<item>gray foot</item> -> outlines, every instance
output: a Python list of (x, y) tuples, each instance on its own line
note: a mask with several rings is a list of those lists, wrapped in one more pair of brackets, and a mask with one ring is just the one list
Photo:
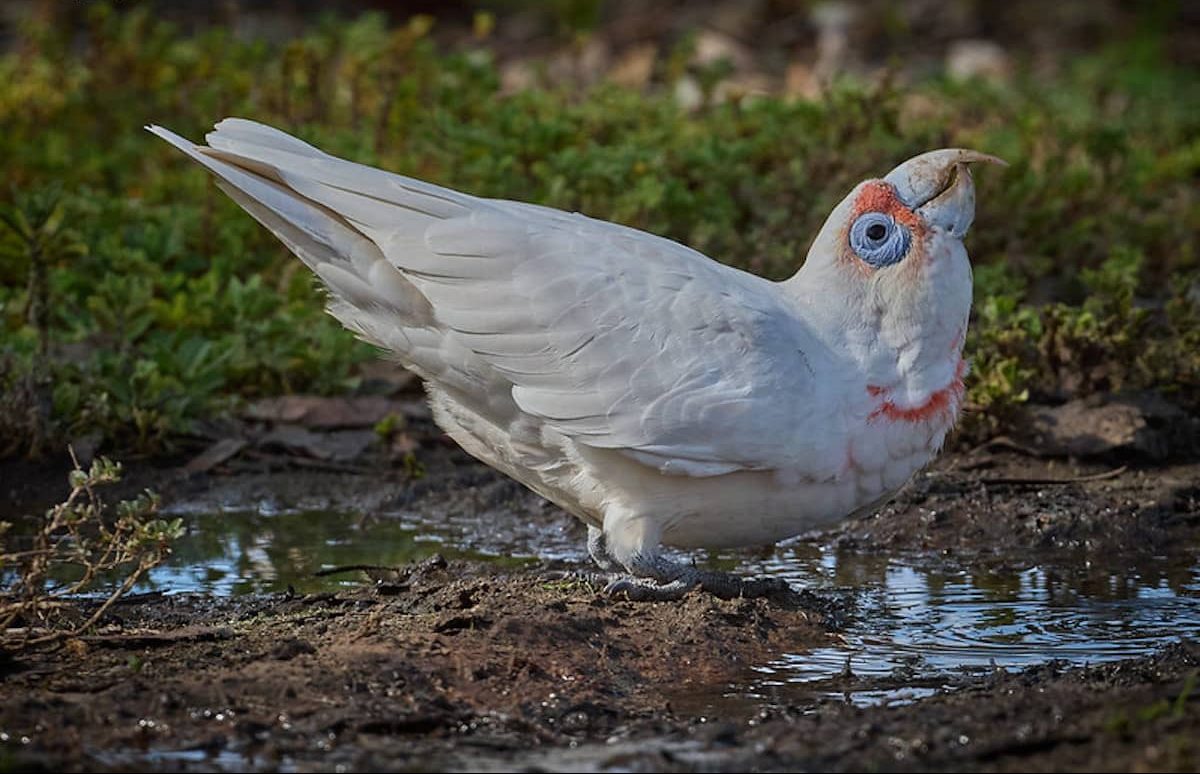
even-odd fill
[(731, 573), (703, 570), (679, 564), (656, 556), (631, 562), (629, 575), (614, 577), (605, 587), (606, 593), (612, 596), (623, 596), (632, 601), (671, 601), (680, 599), (690, 592), (698, 588), (723, 599), (764, 597), (792, 591), (787, 583), (778, 579), (745, 579)]
[(601, 572), (573, 570), (548, 572), (542, 575), (543, 580), (581, 582), (603, 590), (607, 595), (634, 601), (672, 601), (680, 599), (694, 590), (700, 589), (723, 599), (766, 597), (793, 592), (788, 584), (780, 579), (746, 579), (730, 573), (703, 570), (668, 560), (660, 556), (636, 557), (625, 569), (609, 554), (603, 530), (588, 526), (588, 551), (594, 562), (601, 568)]

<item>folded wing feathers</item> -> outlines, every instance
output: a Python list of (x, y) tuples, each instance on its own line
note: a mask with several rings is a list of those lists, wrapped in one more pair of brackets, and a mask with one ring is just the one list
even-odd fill
[[(224, 190), (302, 258), (336, 294), (330, 310), (359, 335), (391, 349), (426, 378), (453, 390), (481, 411), (499, 412), (485, 420), (501, 423), (526, 422), (515, 407), (592, 446), (622, 449), (635, 459), (676, 474), (713, 475), (759, 465), (738, 451), (755, 445), (754, 440), (729, 437), (747, 398), (729, 378), (734, 361), (708, 367), (706, 347), (721, 338), (726, 355), (737, 350), (738, 322), (749, 319), (738, 307), (714, 306), (730, 281), (751, 294), (763, 292), (731, 271), (674, 242), (630, 229), (534, 205), (483, 199), (335, 158), (278, 130), (241, 119), (225, 119), (206, 137), (211, 147), (203, 149), (160, 127), (147, 127), (217, 175)], [(706, 412), (715, 420), (712, 435), (695, 436), (695, 412)]]

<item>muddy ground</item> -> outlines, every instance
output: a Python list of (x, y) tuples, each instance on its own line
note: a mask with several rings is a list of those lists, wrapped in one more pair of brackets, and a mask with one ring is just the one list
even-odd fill
[[(754, 683), (754, 669), (779, 656), (832, 644), (859, 612), (853, 595), (798, 593), (773, 599), (722, 601), (697, 593), (676, 604), (636, 604), (606, 597), (585, 585), (542, 580), (562, 562), (505, 570), (491, 564), (431, 559), (349, 592), (219, 598), (202, 595), (131, 594), (86, 634), (52, 646), (0, 649), (0, 771), (245, 770), (525, 770), (715, 771), (896, 770), (1200, 770), (1200, 644), (1182, 639), (1146, 657), (1086, 667), (1052, 661), (1017, 672), (953, 673), (920, 683), (932, 693), (902, 705), (862, 707), (848, 701), (850, 694), (905, 686), (905, 677), (846, 674), (779, 696), (750, 697), (736, 687)], [(1054, 444), (1019, 441), (945, 454), (882, 510), (810, 539), (862, 553), (929, 552), (989, 566), (1026, 566), (1052, 557), (1065, 563), (1197, 553), (1200, 543), (1200, 481), (1195, 424), (1161, 417), (1194, 444), (1185, 454), (1138, 446), (1139, 427), (1086, 463), (1042, 455)], [(150, 485), (171, 501), (393, 511), (397, 506), (463, 518), (501, 509), (523, 516), (504, 523), (567, 531), (563, 540), (582, 541), (582, 529), (563, 524), (541, 500), (467, 459), (423, 428), (414, 434), (426, 475), (416, 479), (392, 458), (338, 461), (336, 448), (295, 449), (314, 440), (300, 429), (221, 427), (178, 458), (129, 463), (126, 494)], [(1001, 70), (1027, 48), (1059, 57), (1084, 45), (1033, 21), (1046, 4), (1025, 3), (977, 28), (954, 29), (954, 14), (923, 19), (922, 51), (901, 51), (914, 63), (948, 55), (946, 40), (984, 35), (1005, 45)], [(743, 3), (730, 2), (705, 15), (734, 53), (744, 84), (764, 74), (788, 93), (812, 80), (770, 71), (771, 55), (813, 37), (797, 24), (743, 28)], [(62, 464), (0, 462), (0, 520), (37, 511), (63, 494)], [(637, 24), (602, 29), (595, 37), (609, 68), (637, 62), (639, 43), (672, 37), (662, 24), (692, 25), (684, 13), (630, 16)], [(232, 439), (247, 446), (240, 455), (188, 475), (183, 470), (205, 448)], [(1095, 35), (1093, 16), (1118, 13), (1114, 4), (1074, 3), (1072, 37)], [(505, 79), (523, 76), (530, 42), (502, 40)], [(1179, 27), (1166, 43), (1182, 62), (1196, 57), (1193, 28)], [(79, 601), (63, 622), (84, 620), (96, 602)], [(891, 17), (865, 14), (873, 29)], [(817, 57), (798, 47), (797, 59)]]
[[(722, 601), (697, 593), (676, 604), (638, 604), (612, 599), (583, 584), (546, 581), (541, 575), (562, 563), (512, 570), (436, 557), (348, 592), (227, 598), (152, 594), (127, 597), (91, 633), (52, 647), (12, 649), (0, 664), (0, 767), (13, 770), (241, 769), (806, 770), (1197, 769), (1200, 765), (1200, 644), (1181, 640), (1148, 657), (1089, 667), (1050, 662), (1024, 671), (944, 675), (934, 682), (932, 695), (901, 706), (854, 707), (838, 693), (895, 687), (898, 677), (864, 678), (850, 672), (800, 693), (757, 701), (721, 688), (741, 684), (772, 657), (829, 644), (856, 614), (853, 596), (798, 593), (769, 600)], [(1200, 545), (1200, 464), (1109, 458), (1084, 464), (1032, 457), (1001, 446), (945, 455), (880, 512), (813, 539), (864, 552), (911, 550), (957, 554), (974, 562), (1013, 565), (1060, 553), (1084, 562), (1117, 552), (1134, 557), (1188, 552)], [(136, 468), (128, 485), (154, 483), (170, 498), (284, 499), (283, 505), (322, 502), (365, 508), (395, 506), (477, 512), (501, 507), (524, 512), (531, 527), (563, 522), (534, 497), (443, 445), (426, 449), (427, 474), (418, 480), (397, 473), (369, 476), (286, 470), (179, 476), (176, 467)], [(91, 603), (83, 602), (67, 616), (85, 616)]]

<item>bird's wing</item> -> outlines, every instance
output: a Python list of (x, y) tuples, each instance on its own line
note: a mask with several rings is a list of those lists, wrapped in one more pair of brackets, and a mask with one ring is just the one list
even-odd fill
[[(680, 244), (630, 228), (535, 205), (479, 198), (329, 156), (283, 133), (246, 121), (226, 120), (208, 137), (214, 157), (260, 177), (361, 233), (428, 302), (442, 335), (492, 368), (509, 391), (519, 410), (587, 446), (617, 450), (667, 473), (701, 476), (786, 466), (796, 453), (796, 435), (811, 417), (816, 381), (805, 354), (818, 345), (773, 283), (720, 264)], [(388, 295), (388, 287), (371, 287), (372, 293)]]
[[(513, 396), (520, 408), (589, 446), (620, 450), (663, 471), (698, 476), (786, 466), (795, 453), (793, 435), (811, 413), (815, 380), (804, 353), (817, 345), (771, 283), (720, 264), (678, 243), (611, 223), (533, 205), (489, 201), (498, 212), (439, 224), (426, 238), (433, 254), (429, 264), (398, 255), (402, 271), (436, 271), (421, 286), (440, 316), (470, 348), (489, 360), (513, 382)], [(446, 269), (469, 255), (483, 262), (465, 270)]]

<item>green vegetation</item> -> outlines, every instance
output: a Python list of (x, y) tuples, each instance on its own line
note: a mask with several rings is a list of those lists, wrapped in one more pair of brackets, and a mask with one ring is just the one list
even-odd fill
[[(1099, 390), (1156, 387), (1193, 409), (1200, 400), (1200, 211), (1195, 184), (1200, 164), (1200, 77), (1168, 65), (1148, 33), (1133, 43), (1065, 63), (1057, 77), (1020, 75), (1007, 85), (930, 80), (910, 87), (840, 84), (821, 102), (769, 98), (707, 104), (692, 112), (676, 104), (669, 87), (640, 92), (605, 84), (583, 91), (552, 86), (505, 95), (486, 39), (474, 50), (441, 53), (430, 39), (428, 18), (390, 29), (376, 16), (325, 24), (283, 45), (240, 41), (217, 29), (187, 38), (145, 13), (94, 4), (82, 41), (51, 29), (31, 29), (21, 49), (0, 59), (0, 152), (10, 189), (0, 196), (0, 453), (35, 453), (52, 441), (99, 433), (113, 450), (160, 450), (195, 420), (245, 398), (288, 391), (334, 393), (355, 387), (355, 365), (373, 356), (321, 312), (321, 296), (299, 262), (170, 148), (140, 130), (151, 121), (197, 138), (218, 118), (238, 114), (278, 125), (340, 155), (485, 195), (534, 201), (616, 220), (685, 242), (708, 254), (777, 278), (793, 272), (825, 215), (853, 184), (931, 146), (966, 146), (998, 154), (1013, 166), (979, 174), (980, 214), (968, 247), (978, 268), (976, 318), (968, 344), (974, 363), (969, 386), (976, 434), (999, 428), (1011, 407), (1033, 395), (1059, 399)], [(686, 56), (665, 56), (663, 78), (674, 78)]]
[[(96, 489), (120, 481), (121, 465), (98, 457), (85, 472), (77, 464), (69, 476), (71, 491), (67, 498), (47, 511), (36, 532), (20, 540), (23, 545), (10, 549), (0, 541), (0, 578), (4, 578), (0, 600), (0, 642), (46, 642), (81, 633), (101, 618), (106, 610), (170, 555), (170, 542), (182, 535), (182, 520), (157, 520), (158, 497), (149, 490), (131, 500), (120, 501), (112, 513), (108, 512)], [(63, 623), (59, 619), (61, 601), (95, 589), (107, 581), (111, 586), (101, 604), (85, 620)], [(0, 539), (12, 525), (0, 521)]]

